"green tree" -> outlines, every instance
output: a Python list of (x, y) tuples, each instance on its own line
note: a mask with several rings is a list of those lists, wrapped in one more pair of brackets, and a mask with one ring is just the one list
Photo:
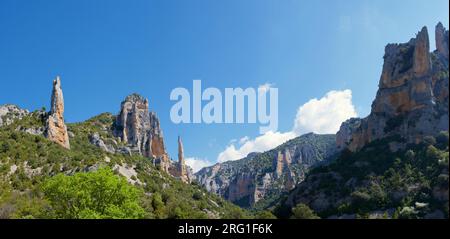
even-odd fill
[(424, 145), (435, 145), (436, 143), (436, 139), (432, 136), (426, 136), (423, 138), (423, 142), (426, 144)]
[(277, 217), (272, 213), (270, 211), (264, 210), (265, 211), (258, 212), (256, 216), (256, 219), (277, 219)]
[(448, 147), (449, 143), (449, 132), (447, 131), (443, 131), (439, 133), (440, 134), (436, 137), (437, 145), (438, 145), (440, 149), (444, 149)]
[(139, 200), (142, 192), (128, 183), (124, 178), (114, 175), (111, 169), (107, 168), (101, 168), (95, 172), (81, 173), (77, 173), (71, 176), (60, 174), (46, 180), (42, 186), (42, 190), (46, 199), (50, 202), (51, 208), (48, 213), (50, 217), (55, 218), (143, 218), (145, 214), (144, 210), (139, 204)]
[(315, 212), (311, 209), (306, 205), (302, 203), (301, 203), (292, 209), (293, 216), (292, 214), (292, 218), (295, 219), (321, 219), (314, 213)]
[(152, 206), (154, 210), (154, 212), (158, 219), (159, 218), (163, 218), (166, 216), (165, 213), (165, 205), (162, 199), (162, 197), (160, 193), (157, 192), (152, 195)]
[(426, 157), (429, 159), (436, 160), (440, 159), (440, 153), (438, 149), (431, 145), (427, 147), (426, 153)]
[(407, 150), (405, 154), (405, 158), (409, 161), (410, 161), (414, 160), (415, 156), (415, 152), (412, 150)]

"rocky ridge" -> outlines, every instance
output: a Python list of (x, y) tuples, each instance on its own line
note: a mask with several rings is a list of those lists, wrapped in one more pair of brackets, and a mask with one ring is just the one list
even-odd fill
[[(191, 168), (185, 165), (183, 147), (180, 137), (178, 141), (179, 153), (178, 162), (172, 160), (166, 150), (163, 134), (158, 117), (155, 112), (150, 112), (149, 107), (148, 100), (137, 94), (131, 94), (125, 98), (121, 105), (119, 114), (114, 119), (110, 126), (103, 126), (102, 132), (91, 132), (88, 136), (88, 142), (106, 152), (114, 154), (118, 153), (130, 156), (136, 154), (151, 159), (154, 164), (163, 171), (181, 180), (188, 184), (194, 176)], [(70, 149), (70, 144), (69, 139), (75, 137), (73, 133), (68, 131), (64, 119), (64, 101), (60, 78), (56, 77), (53, 83), (51, 99), (51, 109), (48, 113), (41, 109), (31, 113), (14, 105), (4, 105), (0, 106), (0, 126), (6, 126), (25, 117), (37, 118), (44, 123), (40, 127), (34, 126), (18, 125), (15, 131), (20, 131), (35, 135), (42, 135), (66, 149)], [(114, 137), (104, 137), (111, 134)]]
[(335, 140), (335, 135), (326, 135), (306, 134), (285, 143), (272, 150), (262, 153), (251, 153), (246, 158), (235, 161), (231, 161), (216, 164), (210, 167), (204, 168), (195, 174), (197, 181), (209, 191), (217, 194), (232, 202), (245, 207), (258, 207), (265, 208), (274, 204), (282, 195), (295, 187), (295, 185), (303, 180), (307, 171), (312, 167), (324, 162), (336, 153)]
[(340, 149), (346, 148), (352, 151), (357, 151), (367, 144), (376, 140), (388, 137), (398, 137), (397, 141), (391, 143), (391, 150), (396, 151), (405, 147), (409, 143), (417, 144), (423, 141), (424, 137), (430, 135), (435, 136), (441, 131), (448, 131), (449, 127), (448, 100), (449, 102), (448, 91), (449, 84), (448, 71), (448, 38), (449, 32), (439, 23), (436, 27), (435, 34), (437, 50), (430, 53), (429, 40), (427, 28), (425, 27), (417, 34), (416, 38), (412, 38), (409, 42), (401, 44), (388, 44), (385, 49), (384, 63), (377, 94), (372, 106), (371, 113), (364, 119), (354, 118), (343, 123), (337, 135), (336, 142)]
[(297, 185), (278, 209), (278, 215), (288, 214), (294, 205), (305, 204), (323, 217), (340, 218), (448, 218), (448, 121), (449, 117), (448, 106), (449, 95), (448, 50), (448, 31), (439, 23), (435, 30), (437, 50), (430, 52), (428, 33), (426, 26), (406, 44), (388, 44), (385, 49), (384, 63), (377, 94), (372, 106), (371, 114), (363, 119), (356, 118), (350, 119), (342, 124), (336, 136), (337, 148), (342, 151), (334, 162), (311, 171), (303, 182)]
[[(139, 188), (139, 204), (147, 213), (141, 217), (150, 219), (155, 218), (161, 219), (168, 218), (225, 218), (246, 217), (251, 215), (217, 196), (209, 193), (198, 185), (187, 184), (153, 166), (153, 160), (136, 154), (131, 155), (114, 152), (109, 152), (99, 146), (112, 146), (114, 150), (118, 147), (126, 147), (119, 143), (112, 133), (112, 126), (115, 118), (112, 114), (104, 113), (82, 122), (66, 124), (70, 140), (71, 149), (66, 149), (44, 137), (44, 134), (33, 134), (21, 129), (45, 128), (46, 121), (44, 116), (48, 114), (42, 111), (35, 111), (19, 119), (13, 120), (10, 124), (0, 127), (0, 198), (0, 218), (49, 218), (47, 213), (54, 204), (48, 204), (44, 198), (47, 194), (43, 190), (43, 184), (57, 175), (63, 174), (68, 176), (80, 173), (87, 175), (99, 170), (106, 168), (117, 176), (124, 177), (132, 187)], [(100, 190), (104, 188), (96, 184), (88, 184)], [(59, 218), (58, 214), (50, 217)], [(132, 216), (126, 215), (122, 217), (130, 218)], [(160, 201), (156, 206), (155, 200)], [(96, 141), (98, 145), (91, 143)], [(66, 201), (62, 200), (61, 205)]]

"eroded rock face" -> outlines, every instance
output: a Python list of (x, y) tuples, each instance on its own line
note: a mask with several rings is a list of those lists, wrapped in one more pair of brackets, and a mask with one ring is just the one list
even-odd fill
[(274, 165), (275, 170), (274, 174), (276, 178), (278, 178), (282, 176), (285, 171), (289, 171), (290, 169), (289, 170), (291, 163), (291, 158), (290, 153), (288, 149), (287, 149), (282, 153), (280, 150), (278, 153), (276, 157), (275, 156)]
[[(129, 155), (133, 154), (138, 154), (148, 158), (153, 158), (155, 166), (157, 166), (163, 171), (188, 183), (192, 177), (192, 171), (189, 167), (185, 165), (183, 147), (180, 137), (178, 141), (179, 153), (178, 157), (179, 162), (172, 161), (166, 150), (162, 130), (160, 126), (160, 122), (155, 112), (149, 112), (149, 100), (137, 94), (128, 95), (121, 105), (121, 109), (114, 122), (113, 131), (114, 135), (119, 138), (121, 142), (128, 146), (119, 148), (116, 152), (121, 152)], [(101, 141), (96, 140), (94, 136), (91, 142), (100, 147), (104, 148)]]
[(227, 199), (239, 205), (247, 205), (252, 204), (255, 200), (254, 196), (255, 194), (255, 174), (251, 172), (244, 172), (236, 176), (233, 181), (230, 185), (228, 189), (228, 195)]
[(428, 32), (426, 27), (423, 27), (421, 31), (417, 35), (415, 44), (414, 49), (413, 64), (415, 76), (418, 77), (423, 76), (423, 75), (428, 73), (431, 67), (431, 60), (429, 52), (430, 52), (429, 41)]
[(294, 188), (297, 184), (303, 180), (308, 169), (328, 159), (336, 152), (335, 139), (335, 135), (326, 135), (306, 134), (283, 144), (272, 150), (262, 153), (251, 153), (244, 159), (217, 164), (210, 167), (204, 168), (195, 174), (197, 181), (209, 191), (217, 194), (232, 202), (244, 207), (251, 207), (258, 203), (269, 206), (272, 201), (266, 201), (267, 198), (275, 199), (284, 193)]
[(105, 143), (102, 139), (98, 133), (95, 133), (89, 136), (89, 142), (94, 145), (98, 147), (104, 151), (107, 152), (111, 153), (115, 153), (116, 151), (114, 147), (110, 145), (105, 144)]
[(449, 58), (449, 31), (445, 29), (440, 21), (436, 27), (435, 38), (436, 36), (436, 44), (437, 52), (447, 59)]
[(190, 182), (190, 179), (188, 174), (187, 171), (184, 158), (184, 149), (182, 141), (180, 135), (178, 138), (178, 170), (180, 179), (184, 182)]
[(291, 170), (291, 165), (292, 161), (291, 154), (290, 150), (287, 148), (283, 151), (285, 152), (279, 151), (278, 152), (278, 153), (274, 159), (274, 178), (277, 179), (284, 177), (284, 187), (288, 190), (293, 189), (296, 183), (295, 173)]
[(399, 142), (394, 149), (398, 150), (402, 144), (411, 143), (420, 143), (425, 135), (435, 135), (441, 131), (448, 131), (448, 81), (448, 58), (442, 52), (445, 47), (445, 37), (448, 33), (441, 24), (436, 27), (436, 45), (441, 45), (439, 50), (433, 53), (429, 52), (429, 40), (427, 31), (425, 27), (418, 33), (416, 38), (411, 39), (408, 43), (400, 44), (388, 44), (385, 49), (384, 63), (378, 91), (375, 99), (372, 104), (372, 110), (368, 117), (361, 119), (350, 119), (342, 124), (336, 138), (337, 146), (342, 149), (347, 148), (352, 151), (356, 151), (372, 141), (388, 137), (396, 137)]
[(149, 105), (148, 100), (137, 94), (132, 94), (125, 99), (121, 104), (121, 109), (119, 114), (116, 119), (114, 126), (114, 134), (121, 139), (122, 142), (128, 144), (131, 150), (145, 157), (151, 157), (157, 159), (161, 163), (163, 171), (168, 171), (169, 158), (165, 149), (163, 135), (158, 118), (154, 112), (149, 112)]
[(56, 76), (56, 78), (53, 82), (53, 87), (51, 101), (51, 110), (48, 117), (46, 121), (46, 137), (50, 140), (57, 143), (66, 149), (70, 149), (69, 137), (68, 135), (67, 128), (64, 121), (64, 101), (63, 94), (61, 86), (60, 78)]
[(7, 105), (0, 105), (0, 127), (5, 126), (11, 124), (14, 120), (21, 119), (25, 116), (30, 114), (28, 110), (22, 109), (15, 105), (9, 104), (5, 104)]

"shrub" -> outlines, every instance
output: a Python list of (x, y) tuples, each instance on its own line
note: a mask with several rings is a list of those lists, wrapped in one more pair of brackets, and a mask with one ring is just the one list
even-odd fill
[(201, 200), (203, 197), (202, 192), (200, 191), (196, 191), (193, 195), (193, 199), (197, 200)]
[(439, 133), (439, 134), (436, 138), (436, 140), (437, 144), (440, 149), (445, 149), (449, 144), (449, 132), (447, 131), (443, 131)]
[(319, 217), (315, 214), (313, 210), (311, 209), (306, 205), (302, 203), (301, 203), (292, 209), (292, 218), (295, 219), (319, 219)]
[(264, 210), (265, 211), (258, 212), (256, 216), (256, 219), (277, 219), (277, 217), (272, 213), (270, 211)]
[(49, 200), (51, 207), (49, 213), (51, 217), (56, 218), (143, 218), (145, 213), (142, 207), (138, 204), (141, 193), (138, 189), (128, 184), (125, 179), (114, 175), (110, 168), (102, 168), (95, 172), (81, 173), (77, 173), (72, 176), (68, 176), (63, 174), (59, 174), (45, 181), (42, 186), (45, 198)]
[(407, 150), (405, 154), (405, 158), (410, 161), (414, 160), (415, 156), (415, 152), (412, 150)]
[(424, 144), (429, 146), (430, 145), (435, 145), (436, 143), (436, 139), (432, 136), (426, 136), (423, 138), (423, 142)]

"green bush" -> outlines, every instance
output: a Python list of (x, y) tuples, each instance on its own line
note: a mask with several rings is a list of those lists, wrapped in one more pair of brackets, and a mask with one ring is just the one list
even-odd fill
[(292, 218), (295, 219), (321, 219), (314, 213), (315, 212), (306, 205), (301, 203), (292, 209)]
[(139, 199), (142, 192), (136, 188), (128, 184), (124, 178), (114, 175), (111, 169), (107, 168), (102, 168), (95, 172), (83, 173), (77, 173), (72, 176), (68, 176), (63, 174), (59, 174), (45, 181), (41, 187), (46, 199), (50, 202), (51, 208), (48, 212), (49, 216), (53, 218), (143, 218), (145, 214), (144, 210), (139, 204)]
[(265, 210), (258, 212), (255, 217), (257, 219), (277, 219), (277, 218), (272, 212)]

